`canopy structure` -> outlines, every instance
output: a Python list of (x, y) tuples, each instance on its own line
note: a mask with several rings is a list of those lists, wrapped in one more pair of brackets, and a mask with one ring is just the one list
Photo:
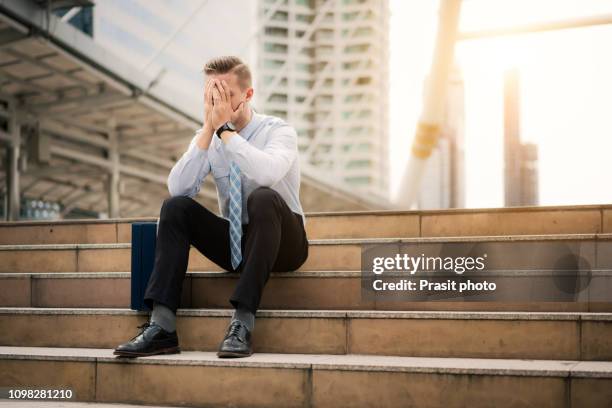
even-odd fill
[[(175, 107), (176, 95), (147, 75), (124, 62), (96, 43), (88, 36), (49, 12), (53, 7), (70, 5), (81, 6), (91, 5), (91, 1), (0, 0), (0, 134), (0, 141), (6, 148), (0, 149), (3, 159), (1, 192), (5, 190), (7, 218), (13, 220), (19, 217), (20, 196), (63, 203), (63, 216), (75, 208), (105, 213), (112, 217), (148, 216), (158, 214), (161, 200), (168, 195), (166, 183), (170, 169), (185, 150), (194, 133), (201, 125), (200, 120)], [(384, 207), (368, 197), (357, 197), (342, 187), (326, 183), (324, 177), (312, 172), (303, 176), (303, 202), (318, 203), (333, 202), (333, 207), (316, 209), (363, 209)], [(202, 203), (217, 208), (214, 183), (206, 181), (197, 197)]]

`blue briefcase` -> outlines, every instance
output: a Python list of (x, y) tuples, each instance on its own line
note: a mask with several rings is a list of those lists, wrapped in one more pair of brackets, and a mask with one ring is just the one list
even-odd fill
[(144, 304), (144, 296), (146, 288), (154, 266), (155, 252), (158, 222), (137, 222), (131, 224), (132, 228), (131, 253), (131, 309), (141, 311), (150, 311), (151, 309)]

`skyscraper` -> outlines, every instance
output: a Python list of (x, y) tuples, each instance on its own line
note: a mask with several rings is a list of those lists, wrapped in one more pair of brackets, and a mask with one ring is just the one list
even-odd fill
[(260, 27), (256, 69), (260, 91), (255, 94), (256, 105), (264, 112), (285, 118), (296, 127), (299, 137), (299, 148), (306, 164), (344, 185), (357, 190), (388, 194), (388, 65), (389, 59), (388, 44), (389, 0), (260, 0), (257, 20)]

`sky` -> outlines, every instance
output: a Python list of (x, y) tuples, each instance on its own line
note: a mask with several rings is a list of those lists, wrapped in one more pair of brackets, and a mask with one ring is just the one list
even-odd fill
[[(539, 149), (539, 205), (596, 204), (612, 202), (612, 188), (607, 187), (612, 172), (612, 53), (612, 25), (480, 40), (463, 41), (457, 44), (455, 55), (465, 79), (466, 207), (503, 207), (503, 127), (502, 104), (504, 71), (517, 67), (521, 76), (521, 138), (537, 144)], [(410, 0), (390, 0), (390, 119), (392, 190), (396, 191), (405, 165), (421, 106), (422, 80), (429, 70), (437, 23), (437, 1)], [(467, 31), (597, 15), (612, 15), (612, 0), (464, 0), (459, 31)]]

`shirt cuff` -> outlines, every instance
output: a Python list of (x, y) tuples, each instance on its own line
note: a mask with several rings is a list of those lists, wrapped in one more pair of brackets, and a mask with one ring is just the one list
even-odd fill
[(231, 153), (235, 153), (239, 151), (241, 147), (244, 143), (248, 143), (240, 134), (236, 132), (229, 140), (225, 145), (226, 150), (230, 152)]

